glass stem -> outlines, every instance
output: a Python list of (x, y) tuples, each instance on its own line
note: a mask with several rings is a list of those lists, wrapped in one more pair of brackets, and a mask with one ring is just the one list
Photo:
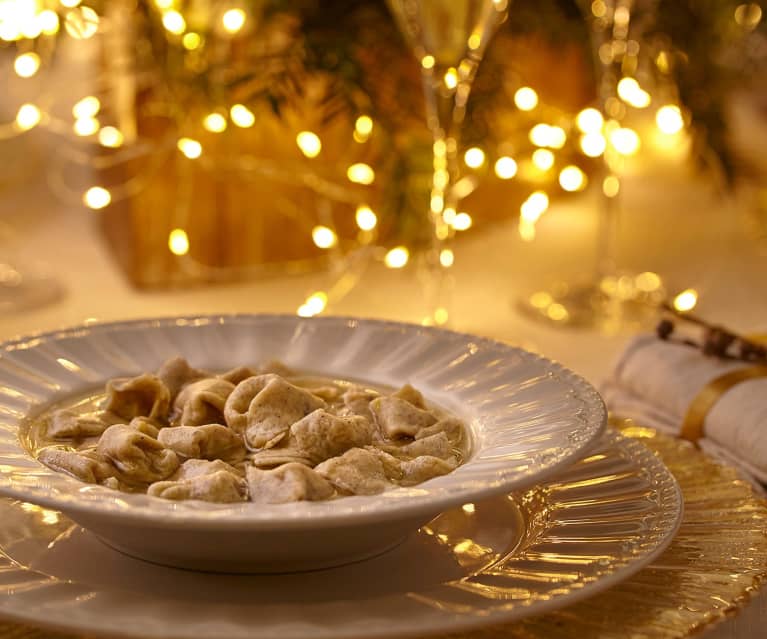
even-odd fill
[(465, 59), (461, 67), (461, 74), (453, 67), (438, 65), (422, 70), (422, 80), (425, 100), (427, 123), (432, 135), (432, 180), (428, 213), (431, 224), (431, 241), (426, 261), (427, 266), (426, 301), (429, 316), (438, 324), (446, 324), (450, 315), (452, 279), (449, 272), (453, 260), (450, 246), (454, 231), (450, 224), (450, 217), (455, 215), (460, 198), (455, 187), (460, 178), (459, 154), (461, 139), (461, 127), (477, 63)]

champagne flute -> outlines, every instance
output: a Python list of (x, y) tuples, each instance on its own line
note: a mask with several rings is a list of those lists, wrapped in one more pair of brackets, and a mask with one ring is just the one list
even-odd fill
[(509, 0), (386, 0), (399, 27), (420, 65), (427, 124), (433, 139), (433, 172), (428, 215), (432, 231), (432, 242), (427, 257), (429, 284), (426, 297), (429, 323), (445, 324), (448, 320), (449, 290), (450, 281), (447, 270), (452, 263), (452, 254), (446, 256), (447, 244), (453, 233), (450, 223), (460, 199), (455, 187), (461, 177), (458, 156), (461, 137), (461, 129), (472, 84), (488, 43), (498, 26), (506, 17)]
[[(537, 317), (563, 324), (593, 326), (608, 333), (615, 333), (627, 328), (637, 328), (656, 320), (658, 306), (665, 297), (660, 277), (651, 272), (634, 273), (618, 270), (618, 243), (621, 218), (623, 214), (621, 180), (624, 170), (624, 157), (609, 140), (611, 132), (620, 127), (627, 110), (626, 104), (619, 98), (618, 85), (623, 76), (631, 76), (638, 63), (641, 34), (645, 26), (640, 18), (651, 18), (657, 0), (606, 0), (597, 7), (589, 0), (579, 0), (578, 4), (588, 25), (596, 73), (597, 100), (606, 120), (603, 132), (607, 139), (602, 166), (602, 188), (597, 235), (595, 270), (590, 280), (584, 283), (560, 282), (549, 291), (537, 292), (522, 306)], [(544, 307), (534, 302), (537, 297), (548, 301)], [(548, 313), (552, 306), (560, 307), (557, 314)]]

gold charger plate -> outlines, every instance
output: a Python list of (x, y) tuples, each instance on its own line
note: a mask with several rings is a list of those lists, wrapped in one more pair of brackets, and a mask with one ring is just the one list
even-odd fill
[[(655, 562), (627, 580), (594, 597), (555, 612), (509, 624), (498, 625), (450, 636), (454, 638), (490, 639), (494, 638), (545, 639), (625, 639), (629, 628), (633, 636), (651, 639), (669, 639), (685, 637), (738, 611), (767, 578), (767, 502), (757, 496), (750, 485), (741, 479), (735, 470), (719, 464), (689, 444), (627, 421), (613, 420), (613, 424), (623, 435), (640, 440), (660, 457), (676, 477), (685, 497), (685, 513), (681, 528), (671, 545)], [(38, 639), (43, 637), (60, 638), (73, 636), (38, 630), (17, 624), (1, 624), (0, 638)]]

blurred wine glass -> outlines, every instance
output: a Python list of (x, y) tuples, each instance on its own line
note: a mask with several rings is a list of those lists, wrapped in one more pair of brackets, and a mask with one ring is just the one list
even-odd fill
[[(628, 106), (620, 97), (619, 84), (623, 79), (632, 80), (637, 68), (642, 45), (641, 36), (646, 27), (645, 21), (653, 16), (657, 0), (603, 0), (598, 3), (580, 0), (578, 4), (587, 23), (594, 62), (598, 106), (604, 117), (603, 132), (606, 147), (602, 156), (599, 222), (597, 232), (595, 269), (587, 282), (562, 281), (554, 284), (549, 291), (540, 291), (523, 302), (523, 306), (536, 317), (562, 325), (592, 326), (610, 334), (629, 328), (638, 328), (656, 320), (658, 308), (666, 296), (659, 276), (650, 272), (635, 273), (621, 270), (618, 263), (620, 226), (623, 209), (622, 181), (625, 157), (613, 142), (613, 134), (621, 128)], [(531, 302), (536, 298), (548, 300), (545, 306)], [(547, 311), (555, 305), (558, 312), (553, 315)]]
[(433, 138), (433, 171), (428, 215), (433, 233), (431, 247), (427, 255), (428, 275), (426, 302), (429, 315), (426, 319), (427, 323), (446, 324), (449, 317), (450, 278), (447, 271), (452, 264), (452, 254), (447, 246), (454, 232), (449, 223), (456, 213), (460, 193), (456, 187), (461, 178), (458, 157), (461, 140), (461, 128), (473, 81), (489, 41), (507, 14), (508, 0), (386, 0), (399, 26), (420, 66), (428, 126)]

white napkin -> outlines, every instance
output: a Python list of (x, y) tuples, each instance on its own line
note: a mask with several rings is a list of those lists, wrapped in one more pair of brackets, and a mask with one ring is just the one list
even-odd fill
[[(704, 356), (699, 349), (670, 341), (664, 341), (653, 335), (643, 335), (632, 340), (620, 357), (610, 379), (603, 386), (602, 393), (609, 408), (616, 415), (633, 418), (638, 422), (678, 436), (689, 406), (701, 389), (714, 379), (732, 370), (753, 366), (753, 364)], [(737, 384), (724, 393), (709, 411), (704, 423), (704, 436), (698, 443), (702, 449), (740, 468), (763, 483), (767, 483), (767, 378), (754, 378)]]

